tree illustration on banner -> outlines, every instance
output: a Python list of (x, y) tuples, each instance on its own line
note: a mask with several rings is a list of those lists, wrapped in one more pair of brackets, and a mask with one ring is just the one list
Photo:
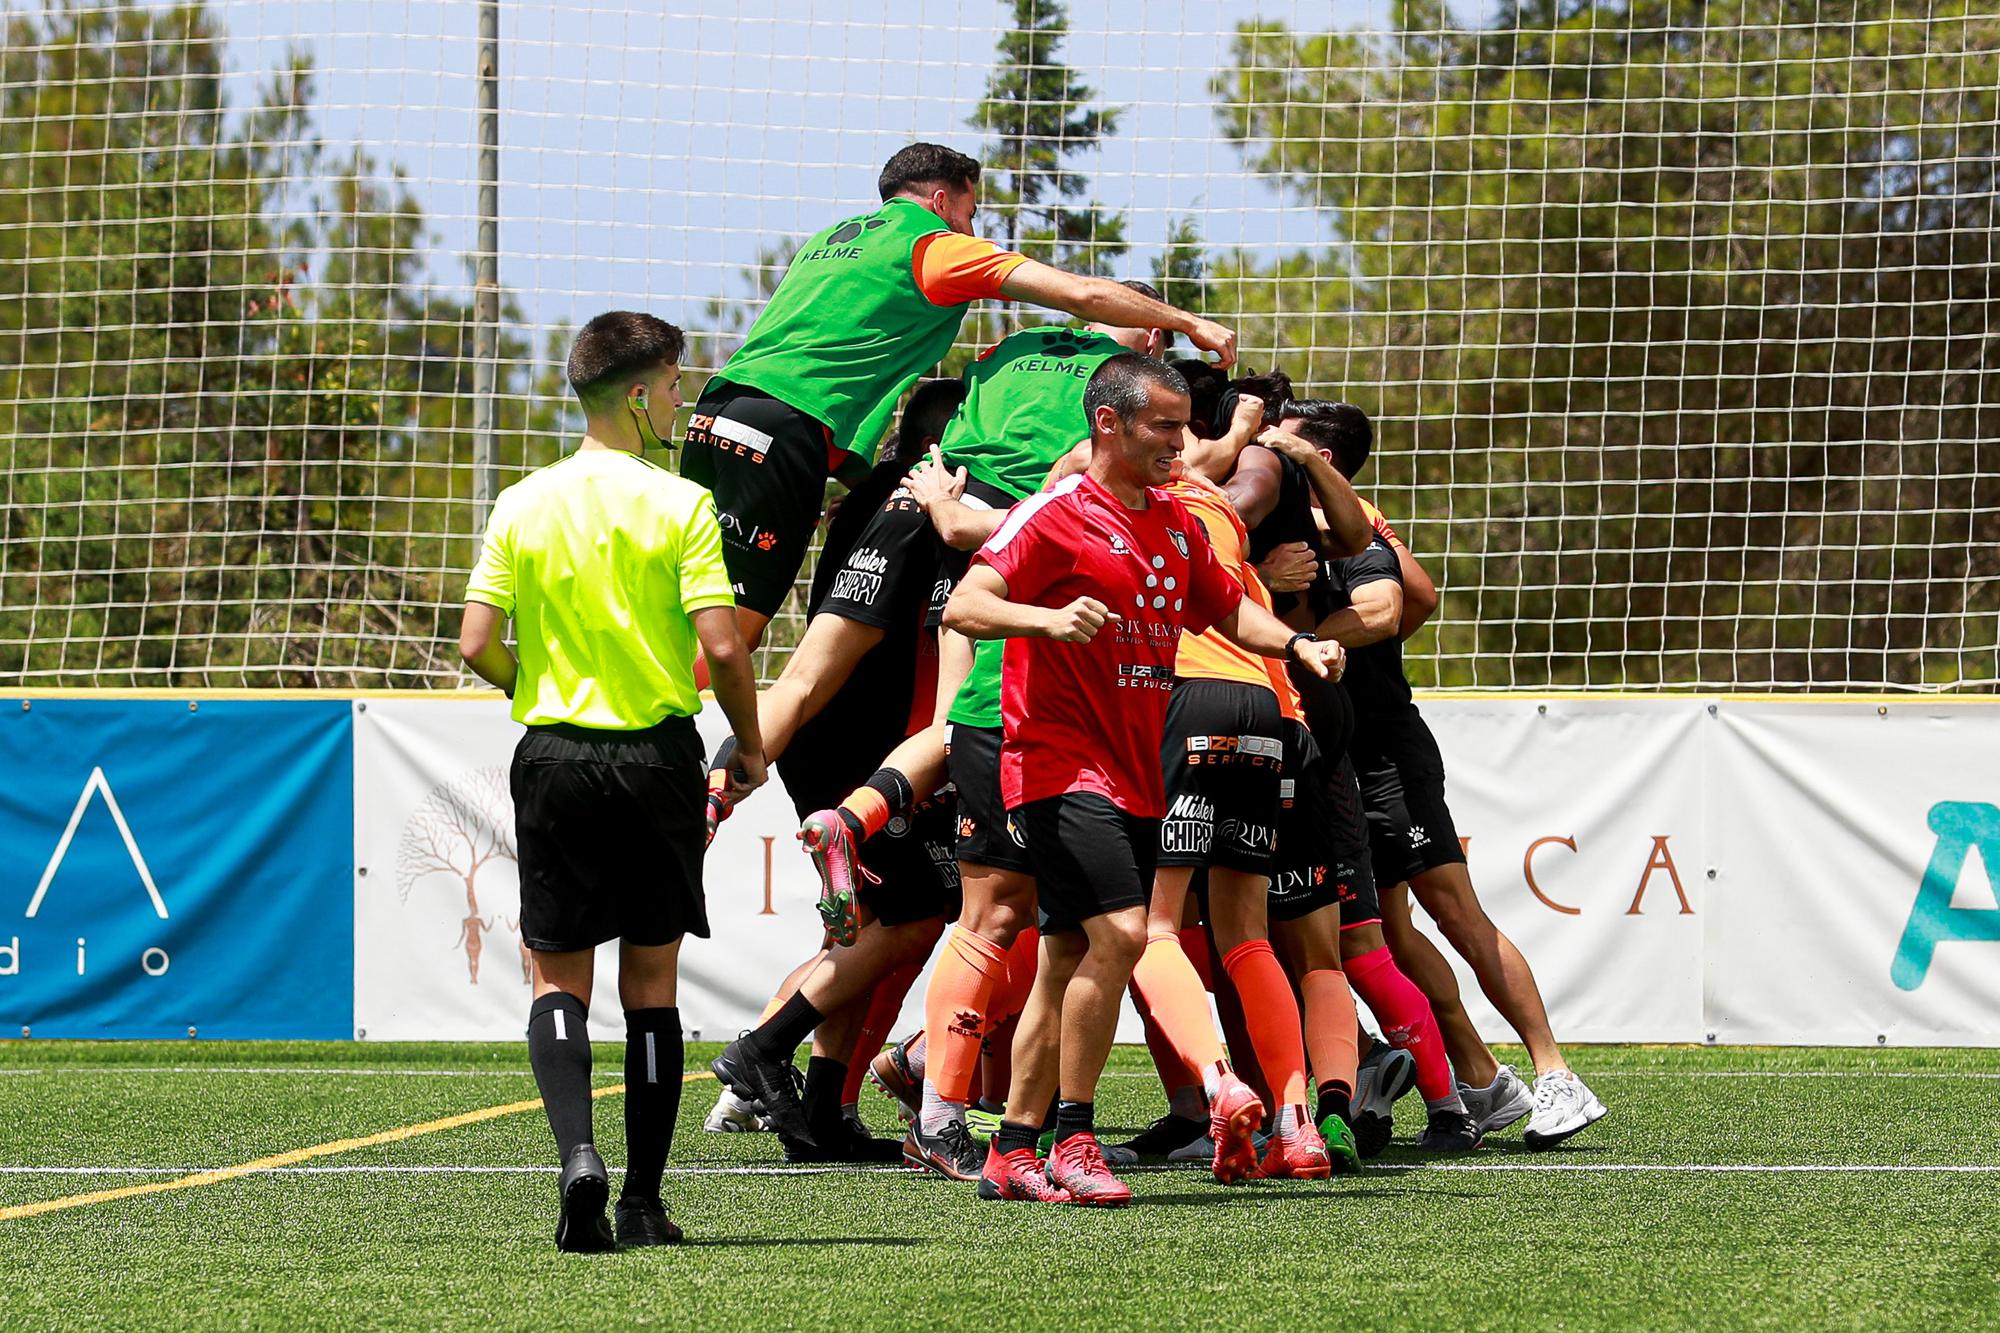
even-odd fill
[(445, 878), (464, 890), (465, 912), (454, 948), (463, 945), (471, 984), (478, 984), (483, 938), (499, 922), (516, 935), (524, 985), (529, 979), (529, 956), (518, 938), (519, 918), (501, 913), (482, 913), (479, 896), (480, 876), (499, 862), (518, 866), (513, 830), (513, 811), (506, 769), (496, 766), (472, 770), (436, 786), (406, 821), (398, 848), (398, 887), (400, 900), (407, 904), (412, 891), (429, 880)]

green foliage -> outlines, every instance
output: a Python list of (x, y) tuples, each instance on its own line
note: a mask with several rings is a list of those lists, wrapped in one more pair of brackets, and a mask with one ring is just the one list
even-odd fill
[[(311, 69), (301, 56), (273, 74), (256, 105), (234, 112), (223, 99), (223, 31), (207, 6), (60, 8), (7, 16), (0, 89), (0, 434), (12, 483), (0, 530), (0, 676), (63, 684), (389, 684), (448, 671), (459, 579), (472, 558), (471, 459), (472, 316), (470, 298), (432, 275), (424, 216), (400, 175), (358, 148), (334, 155), (313, 135)], [(533, 381), (524, 338), (503, 334), (499, 423), (504, 458), (517, 468), (548, 449), (526, 441), (556, 422), (533, 403), (554, 387), (547, 373)]]
[(1296, 200), (1325, 211), (1339, 244), (1272, 265), (1226, 256), (1210, 272), (1210, 313), (1240, 321), (1246, 347), (1269, 348), (1300, 378), (1335, 387), (1384, 421), (1375, 489), (1385, 510), (1416, 519), (1428, 548), (1444, 553), (1446, 587), (1478, 587), (1478, 606), (1445, 623), (1446, 684), (1921, 683), (2000, 676), (1993, 622), (2000, 605), (2000, 527), (1972, 487), (2000, 467), (1996, 273), (2000, 18), (1964, 2), (1897, 12), (1824, 4), (1809, 25), (1778, 0), (1679, 5), (1653, 0), (1591, 5), (1524, 0), (1493, 30), (1460, 31), (1436, 0), (1406, 0), (1394, 35), (1296, 34), (1277, 22), (1243, 22), (1216, 90), (1221, 131)]
[(1002, 33), (983, 101), (967, 123), (995, 137), (985, 156), (982, 208), (1003, 220), (998, 237), (1028, 256), (1077, 272), (1108, 276), (1111, 262), (1127, 251), (1124, 216), (1087, 201), (1088, 177), (1066, 164), (1115, 132), (1122, 108), (1090, 108), (1095, 92), (1059, 57), (1068, 29), (1067, 8), (1060, 0), (1011, 0), (1012, 27)]

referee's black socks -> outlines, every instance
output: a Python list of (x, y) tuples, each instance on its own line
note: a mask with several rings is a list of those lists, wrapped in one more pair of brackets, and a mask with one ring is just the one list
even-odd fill
[(587, 1004), (565, 992), (552, 992), (532, 1002), (528, 1025), (528, 1041), (530, 1061), (558, 1147), (560, 1161), (566, 1162), (575, 1146), (593, 1142), (591, 1094), (592, 1059), (587, 1026)]
[(627, 1033), (625, 1064), (625, 1123), (628, 1147), (627, 1171), (621, 1198), (657, 1202), (681, 1099), (684, 1056), (683, 1035), (677, 1007), (625, 1010)]

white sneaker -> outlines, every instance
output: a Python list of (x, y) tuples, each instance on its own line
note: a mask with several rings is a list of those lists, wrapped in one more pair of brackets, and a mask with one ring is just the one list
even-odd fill
[(1522, 1138), (1529, 1149), (1539, 1151), (1550, 1149), (1603, 1117), (1608, 1110), (1574, 1072), (1563, 1070), (1546, 1073), (1537, 1078), (1533, 1086), (1533, 1113)]
[(1496, 1132), (1512, 1125), (1528, 1114), (1534, 1107), (1534, 1096), (1513, 1067), (1501, 1064), (1493, 1082), (1486, 1087), (1476, 1088), (1462, 1082), (1458, 1086), (1461, 1098), (1483, 1134)]
[(761, 1107), (758, 1101), (740, 1098), (729, 1086), (724, 1085), (715, 1105), (704, 1121), (703, 1130), (713, 1133), (761, 1132), (769, 1128), (761, 1115)]
[(1213, 1139), (1205, 1134), (1199, 1138), (1179, 1148), (1170, 1151), (1167, 1156), (1168, 1162), (1198, 1162), (1206, 1164), (1212, 1161), (1215, 1151)]

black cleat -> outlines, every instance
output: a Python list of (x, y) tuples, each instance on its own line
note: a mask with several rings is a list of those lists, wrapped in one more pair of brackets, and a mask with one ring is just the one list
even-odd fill
[(1370, 1158), (1378, 1156), (1389, 1144), (1393, 1136), (1393, 1117), (1358, 1110), (1354, 1115), (1351, 1124), (1357, 1148), (1361, 1157)]
[(817, 1163), (891, 1164), (902, 1160), (902, 1145), (900, 1141), (873, 1137), (863, 1125), (843, 1117), (831, 1125), (822, 1125), (816, 1128), (815, 1143), (807, 1144), (781, 1136), (786, 1161), (800, 1164)]
[(1131, 1166), (1143, 1161), (1166, 1161), (1171, 1153), (1205, 1138), (1210, 1130), (1207, 1119), (1189, 1120), (1169, 1113), (1160, 1117), (1131, 1140), (1121, 1144), (1104, 1146), (1103, 1152), (1108, 1164), (1114, 1167)]
[(1445, 1154), (1469, 1153), (1480, 1147), (1482, 1136), (1475, 1119), (1467, 1112), (1444, 1109), (1430, 1111), (1427, 1127), (1416, 1143), (1418, 1151)]
[(711, 1071), (741, 1097), (758, 1099), (762, 1103), (767, 1121), (785, 1140), (788, 1153), (795, 1142), (809, 1149), (817, 1147), (805, 1114), (791, 1063), (762, 1058), (746, 1037), (730, 1042), (711, 1063)]
[(987, 1156), (987, 1150), (974, 1141), (967, 1127), (962, 1121), (952, 1120), (936, 1135), (925, 1134), (920, 1120), (911, 1125), (901, 1148), (901, 1159), (913, 1170), (930, 1173), (952, 1180), (970, 1182), (980, 1180)]
[(613, 1251), (618, 1247), (604, 1210), (608, 1197), (608, 1172), (593, 1145), (585, 1143), (574, 1148), (563, 1168), (559, 1182), (560, 1212), (555, 1241), (559, 1250), (583, 1253)]
[(658, 1200), (621, 1198), (615, 1208), (617, 1242), (622, 1247), (632, 1248), (675, 1245), (683, 1242), (682, 1230), (668, 1218), (664, 1207)]

